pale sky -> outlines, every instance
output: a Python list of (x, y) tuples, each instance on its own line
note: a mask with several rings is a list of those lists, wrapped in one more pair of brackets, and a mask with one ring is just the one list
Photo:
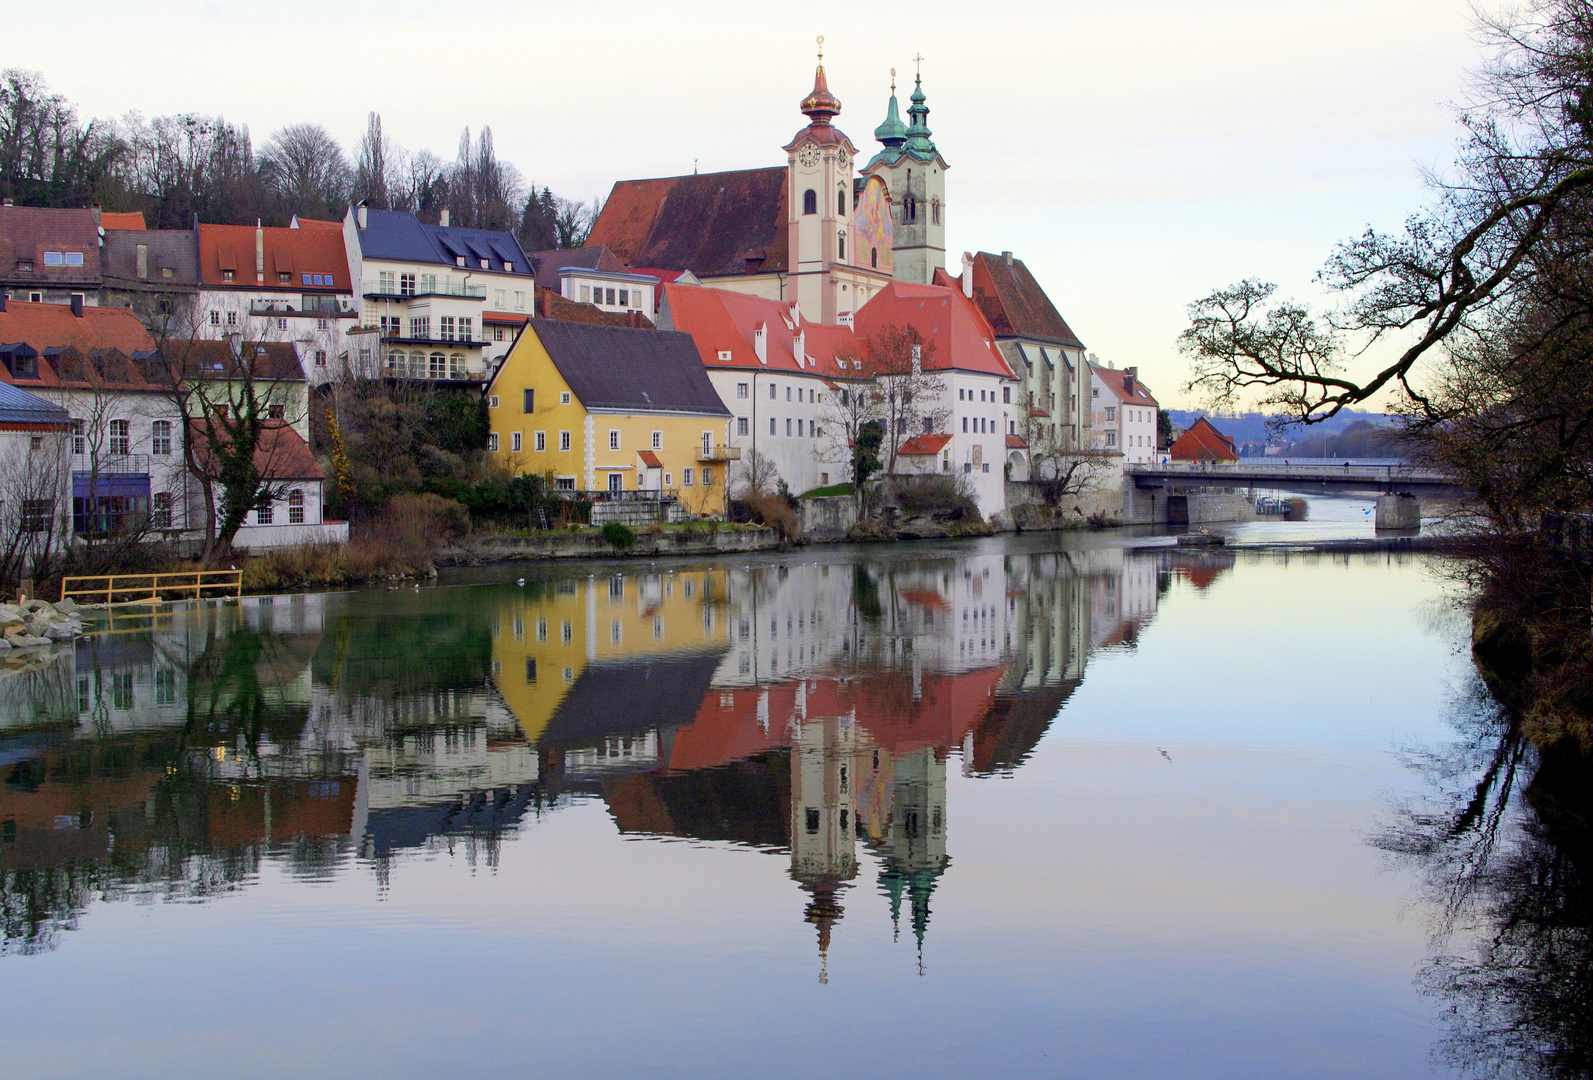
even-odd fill
[(372, 109), (398, 144), (453, 158), (462, 127), (492, 126), (498, 153), (537, 183), (574, 198), (604, 197), (616, 179), (782, 164), (782, 147), (805, 122), (796, 105), (812, 86), (815, 35), (824, 34), (828, 83), (844, 104), (836, 124), (870, 157), (895, 66), (909, 92), (914, 55), (920, 53), (934, 139), (947, 161), (948, 266), (955, 272), (962, 250), (1012, 251), (1025, 260), (1080, 338), (1104, 362), (1137, 367), (1164, 405), (1185, 405), (1186, 367), (1175, 348), (1189, 302), (1246, 275), (1266, 278), (1301, 297), (1333, 244), (1370, 226), (1392, 230), (1425, 200), (1420, 170), (1450, 162), (1459, 132), (1451, 112), (1480, 56), (1469, 5), (1458, 0), (1296, 2), (936, 3), (872, 6), (815, 2), (776, 9), (726, 2), (476, 3), (464, 7), (396, 0), (246, 6), (176, 0), (157, 5), (84, 2), (67, 19), (54, 5), (12, 5), (0, 43), (0, 66), (36, 69), (88, 117), (197, 111), (248, 124), (257, 146), (284, 123), (319, 121), (352, 151)]

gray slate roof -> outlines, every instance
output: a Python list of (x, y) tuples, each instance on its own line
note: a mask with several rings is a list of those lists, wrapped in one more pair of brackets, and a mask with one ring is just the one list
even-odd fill
[[(511, 232), (422, 224), (413, 213), (367, 209), (367, 226), (356, 231), (364, 258), (426, 263), (455, 266), (457, 257), (465, 257), (465, 270), (481, 270), (481, 259), (487, 259), (489, 271), (531, 277), (530, 261)], [(512, 264), (512, 270), (506, 269), (506, 264)]]
[(564, 268), (577, 268), (617, 273), (628, 273), (624, 264), (605, 247), (600, 246), (539, 251), (530, 254), (531, 264), (535, 271), (537, 287), (558, 291), (560, 284), (559, 271)]
[(65, 425), (70, 423), (70, 415), (66, 410), (26, 391), (0, 381), (0, 425), (13, 424), (56, 424)]
[(691, 335), (682, 332), (647, 330), (536, 319), (529, 324), (577, 398), (588, 409), (730, 415), (710, 382)]
[[(197, 241), (194, 230), (106, 230), (101, 256), (103, 276), (107, 287), (190, 292), (197, 289), (199, 278)], [(137, 274), (137, 247), (145, 245), (147, 278), (140, 280)], [(166, 267), (173, 271), (172, 278), (166, 278), (162, 272)]]

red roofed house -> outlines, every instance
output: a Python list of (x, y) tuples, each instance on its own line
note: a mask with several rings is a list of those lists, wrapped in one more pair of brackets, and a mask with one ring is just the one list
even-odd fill
[(102, 282), (99, 227), (94, 212), (88, 209), (66, 209), (14, 206), (8, 198), (0, 208), (0, 292), (6, 299), (38, 303), (96, 305)]
[[(245, 342), (289, 342), (297, 349), (307, 375), (318, 384), (331, 379), (348, 357), (347, 331), (359, 325), (348, 261), (342, 233), (320, 228), (274, 228), (201, 224), (197, 226), (199, 289), (192, 336), (216, 339), (237, 335)], [(187, 336), (190, 328), (182, 327), (180, 336)]]
[(1171, 446), (1169, 453), (1174, 460), (1212, 463), (1219, 462), (1236, 461), (1238, 456), (1232, 439), (1219, 431), (1205, 416), (1198, 418)]
[(1009, 251), (996, 255), (986, 252), (963, 256), (962, 273), (955, 283), (975, 302), (995, 332), (1001, 349), (1019, 382), (1013, 394), (1030, 414), (1018, 424), (1018, 433), (1041, 454), (1091, 446), (1089, 406), (1091, 387), (1084, 347), (1024, 263)]
[[(271, 488), (271, 502), (251, 512), (233, 540), (234, 547), (250, 550), (263, 550), (315, 542), (348, 540), (348, 523), (323, 521), (324, 474), (304, 438), (286, 421), (267, 425), (254, 454), (254, 463)], [(199, 420), (190, 423), (190, 436), (200, 448), (201, 467), (214, 474), (205, 448), (213, 433)]]
[(946, 285), (918, 285), (891, 281), (859, 311), (852, 325), (859, 339), (874, 337), (890, 326), (913, 327), (927, 344), (923, 368), (937, 376), (942, 385), (940, 401), (925, 404), (921, 416), (909, 419), (901, 430), (886, 433), (888, 438), (904, 441), (921, 434), (950, 434), (950, 443), (940, 448), (940, 472), (963, 474), (981, 513), (988, 519), (1006, 510), (1005, 483), (1007, 465), (1021, 478), (1027, 476), (1027, 452), (1022, 448), (1008, 448), (1006, 436), (1020, 433), (1021, 408), (1013, 399), (1014, 375), (995, 339), (994, 331), (974, 302), (960, 290)]
[(1091, 430), (1092, 448), (1121, 454), (1125, 463), (1148, 463), (1157, 460), (1158, 404), (1137, 377), (1137, 368), (1118, 369), (1090, 364), (1093, 380)]

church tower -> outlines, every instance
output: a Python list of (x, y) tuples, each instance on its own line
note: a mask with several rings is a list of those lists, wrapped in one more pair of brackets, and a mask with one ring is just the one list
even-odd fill
[(916, 77), (905, 126), (900, 118), (893, 73), (892, 87), (885, 121), (874, 132), (883, 147), (862, 169), (864, 177), (880, 177), (888, 188), (892, 204), (894, 277), (904, 282), (931, 284), (935, 270), (945, 267), (945, 172), (948, 167), (934, 143), (927, 119), (929, 112), (919, 73)]
[[(816, 322), (835, 323), (843, 307), (833, 269), (848, 263), (847, 230), (856, 147), (831, 121), (841, 110), (841, 103), (829, 90), (822, 61), (822, 35), (813, 89), (798, 107), (811, 121), (787, 146), (789, 187), (787, 191), (790, 268), (795, 287), (788, 295), (795, 299), (804, 316)], [(853, 308), (849, 303), (844, 306), (848, 314)]]

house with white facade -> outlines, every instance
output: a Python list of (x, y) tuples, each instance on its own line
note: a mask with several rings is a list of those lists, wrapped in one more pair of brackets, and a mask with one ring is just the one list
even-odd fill
[(306, 369), (319, 384), (333, 378), (349, 352), (348, 331), (357, 325), (359, 312), (354, 300), (350, 270), (341, 235), (325, 229), (275, 228), (198, 224), (195, 231), (198, 258), (199, 286), (193, 326), (172, 326), (167, 332), (170, 336), (292, 343), (304, 358)]
[(379, 370), (362, 373), (441, 383), (485, 383), (513, 343), (517, 330), (534, 312), (535, 279), (530, 261), (512, 232), (452, 227), (445, 209), (438, 225), (424, 224), (412, 213), (371, 209), (362, 204), (350, 209), (343, 223), (343, 241), (351, 274), (359, 286), (361, 330), (367, 335), (355, 349), (355, 362), (375, 362)]
[(1157, 458), (1158, 403), (1137, 377), (1137, 368), (1118, 369), (1092, 364), (1091, 417), (1091, 449), (1121, 454), (1125, 464), (1154, 462)]
[(14, 386), (0, 383), (0, 533), (7, 551), (26, 560), (61, 548), (72, 534), (68, 509), (71, 486), (71, 461), (69, 453), (70, 418), (65, 409)]
[(659, 284), (657, 278), (647, 274), (633, 273), (604, 246), (532, 252), (530, 258), (538, 289), (545, 289), (568, 301), (592, 305), (605, 312), (623, 314), (638, 313), (652, 320), (656, 307), (655, 291)]

